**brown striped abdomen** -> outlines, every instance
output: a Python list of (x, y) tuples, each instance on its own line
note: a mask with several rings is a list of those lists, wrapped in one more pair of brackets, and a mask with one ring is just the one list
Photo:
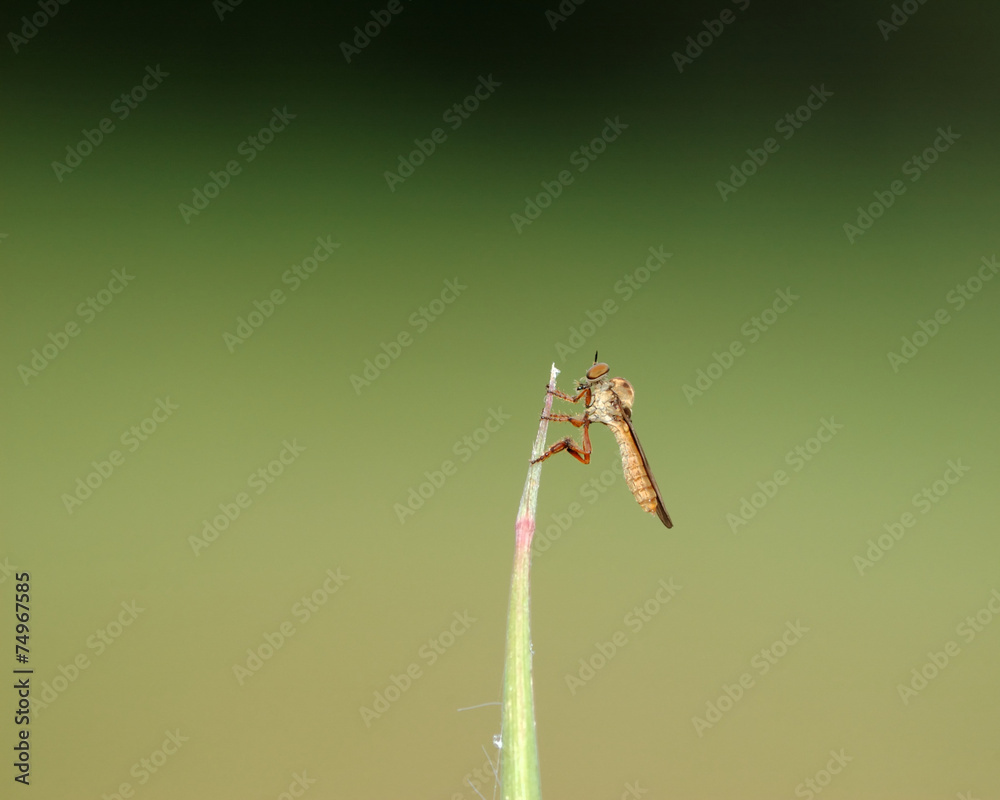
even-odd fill
[(624, 423), (620, 426), (614, 426), (612, 429), (622, 454), (624, 476), (628, 487), (641, 507), (648, 512), (655, 513), (658, 505), (656, 493), (642, 459), (627, 428)]

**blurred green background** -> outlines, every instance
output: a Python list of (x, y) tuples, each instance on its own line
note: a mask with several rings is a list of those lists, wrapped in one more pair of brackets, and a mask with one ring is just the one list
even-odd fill
[[(15, 4), (4, 13), (1, 248), (3, 284), (3, 636), (12, 670), (14, 572), (31, 573), (31, 784), (35, 798), (318, 797), (493, 797), (485, 766), (499, 721), (499, 700), (514, 520), (551, 362), (568, 392), (595, 352), (636, 387), (634, 421), (676, 526), (668, 532), (627, 493), (612, 435), (594, 428), (591, 466), (560, 455), (544, 465), (532, 586), (536, 693), (543, 790), (550, 797), (926, 798), (991, 795), (1000, 785), (996, 724), (1000, 597), (996, 508), (999, 281), (988, 267), (997, 251), (996, 13), (975, 2), (919, 4), (892, 30), (892, 4), (836, 3), (822, 10), (699, 3), (668, 11), (651, 4), (429, 6), (202, 4), (188, 8)], [(906, 364), (889, 361), (905, 344), (942, 308), (948, 318)], [(904, 188), (862, 234), (845, 231), (895, 182)], [(3, 747), (13, 747), (15, 692), (4, 691)], [(886, 530), (908, 513), (916, 523), (891, 542)], [(798, 298), (780, 314), (771, 310), (779, 290)], [(344, 51), (367, 23), (370, 43)], [(837, 435), (810, 440), (832, 418)]]

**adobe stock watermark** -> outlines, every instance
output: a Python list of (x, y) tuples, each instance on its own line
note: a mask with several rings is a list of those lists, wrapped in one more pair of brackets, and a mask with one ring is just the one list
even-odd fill
[(471, 628), (479, 619), (473, 618), (467, 610), (461, 613), (457, 611), (452, 614), (453, 621), (443, 630), (420, 646), (417, 652), (417, 659), (408, 664), (401, 674), (391, 674), (383, 689), (374, 691), (371, 707), (362, 705), (359, 709), (360, 716), (366, 727), (370, 729), (374, 722), (384, 716), (397, 701), (425, 674), (425, 670), (434, 666)]
[[(26, 387), (32, 378), (37, 378), (69, 345), (71, 340), (77, 337), (85, 328), (75, 320), (71, 319), (55, 332), (48, 332), (47, 337), (48, 341), (40, 347), (32, 350), (30, 359), (27, 363), (18, 365), (18, 374)], [(84, 326), (91, 324), (136, 277), (126, 271), (116, 269), (111, 271), (111, 277), (106, 286), (79, 303), (75, 309)]]
[[(435, 127), (426, 139), (413, 139), (416, 148), (407, 155), (400, 154), (397, 158), (396, 171), (384, 171), (384, 177), (390, 191), (395, 192), (398, 185), (403, 183), (436, 152), (439, 145), (447, 141), (448, 135), (443, 127)], [(494, 79), (491, 72), (488, 77), (478, 76), (478, 81), (472, 92), (461, 101), (450, 105), (441, 115), (443, 122), (448, 125), (452, 132), (458, 130), (462, 125), (502, 84)]]
[(920, 8), (928, 0), (904, 0), (901, 4), (894, 3), (891, 7), (891, 13), (887, 20), (881, 18), (876, 22), (876, 26), (881, 34), (884, 41), (888, 40), (891, 33), (898, 32)]
[[(865, 207), (859, 205), (856, 210), (857, 216), (853, 224), (849, 222), (843, 223), (843, 229), (848, 240), (852, 244), (873, 227), (875, 221), (882, 217), (887, 209), (893, 206), (896, 199), (904, 194), (907, 188), (902, 180), (898, 179), (892, 181), (886, 190), (873, 190), (874, 201)], [(946, 130), (939, 127), (936, 131), (938, 135), (919, 155), (915, 154), (900, 167), (903, 175), (909, 177), (911, 183), (917, 182), (962, 135), (953, 132), (949, 125)]]
[(14, 569), (11, 565), (8, 558), (6, 557), (0, 559), (0, 587), (15, 574)]
[(638, 780), (625, 782), (623, 785), (624, 791), (618, 795), (619, 800), (638, 800), (648, 794), (650, 790), (641, 786)]
[[(409, 489), (405, 503), (395, 502), (393, 509), (400, 524), (404, 524), (408, 517), (414, 516), (419, 509), (444, 486), (448, 479), (457, 473), (457, 463), (447, 458), (441, 464), (439, 469), (423, 472), (426, 480)], [(463, 463), (468, 462), (503, 426), (506, 421), (512, 419), (512, 415), (503, 412), (501, 406), (496, 409), (490, 409), (482, 425), (455, 442), (451, 452)]]
[[(780, 469), (775, 471), (771, 479), (757, 482), (757, 489), (748, 496), (741, 497), (736, 513), (727, 513), (725, 518), (733, 534), (737, 533), (741, 527), (746, 527), (753, 518), (776, 496), (782, 487), (788, 485), (791, 476), (784, 470)], [(800, 472), (820, 451), (828, 443), (844, 428), (843, 424), (837, 423), (833, 417), (820, 419), (820, 425), (814, 435), (792, 449), (785, 455), (785, 462), (796, 473)]]
[(104, 458), (91, 461), (92, 470), (83, 477), (78, 477), (72, 492), (65, 492), (60, 496), (64, 506), (70, 515), (97, 491), (126, 461), (126, 453), (134, 453), (180, 408), (168, 398), (157, 399), (150, 415), (124, 430), (119, 438), (124, 450), (114, 449)]
[(370, 18), (361, 25), (355, 26), (353, 31), (354, 35), (351, 43), (342, 40), (339, 45), (341, 52), (348, 64), (357, 56), (392, 22), (394, 17), (405, 10), (401, 0), (390, 0), (384, 9), (372, 10), (368, 14)]
[[(560, 341), (556, 342), (557, 360), (561, 361), (573, 355), (591, 339), (621, 307), (614, 297), (609, 297), (600, 304), (596, 311), (589, 309), (585, 312), (585, 319), (578, 324), (569, 328), (567, 343)], [(634, 294), (646, 285), (654, 273), (659, 271), (673, 253), (666, 253), (663, 245), (656, 247), (650, 246), (643, 265), (626, 274), (612, 286), (614, 294), (620, 296), (622, 305), (630, 300)]]
[(263, 666), (306, 624), (311, 620), (346, 583), (351, 576), (343, 574), (339, 567), (335, 570), (331, 568), (325, 571), (323, 582), (308, 594), (304, 594), (292, 604), (289, 615), (294, 619), (287, 619), (281, 622), (274, 631), (262, 634), (260, 643), (255, 646), (247, 648), (245, 662), (232, 665), (232, 673), (238, 685), (243, 687), (250, 678), (259, 673)]
[[(464, 775), (461, 782), (463, 789), (459, 792), (454, 792), (449, 795), (449, 800), (471, 800), (476, 796), (481, 800), (485, 799), (484, 791), (488, 792), (492, 786), (499, 786), (498, 768), (499, 760), (495, 763), (490, 757), (485, 744), (481, 748), (485, 758), (481, 765), (471, 770)], [(466, 785), (475, 793), (468, 797), (464, 794)], [(492, 745), (497, 744), (495, 736)]]
[[(135, 600), (120, 602), (121, 609), (105, 624), (89, 635), (85, 641), (86, 650), (80, 652), (66, 664), (59, 664), (54, 671), (59, 673), (52, 680), (41, 683), (41, 690), (33, 693), (30, 698), (31, 713), (36, 714), (41, 710), (49, 707), (61, 696), (80, 678), (81, 674), (92, 666), (96, 658), (104, 654), (138, 618), (146, 609), (138, 606)], [(88, 655), (88, 651), (92, 651), (92, 655)]]
[(235, 11), (237, 7), (241, 5), (244, 0), (213, 0), (212, 7), (216, 14), (220, 22), (223, 22), (226, 15)]
[(313, 778), (309, 778), (305, 769), (300, 772), (296, 772), (292, 773), (292, 778), (286, 791), (282, 792), (277, 796), (276, 800), (297, 800), (303, 796), (318, 780)]
[(746, 321), (740, 328), (740, 332), (747, 342), (735, 339), (721, 353), (713, 351), (713, 360), (705, 367), (697, 370), (693, 384), (686, 383), (681, 387), (685, 397), (691, 406), (696, 398), (700, 397), (718, 381), (747, 351), (747, 345), (755, 344), (779, 319), (801, 297), (793, 293), (790, 286), (783, 290), (776, 290), (774, 301), (766, 308)]
[[(509, 216), (517, 234), (522, 233), (523, 229), (539, 218), (542, 212), (549, 207), (562, 194), (564, 189), (574, 182), (575, 176), (568, 168), (560, 171), (552, 181), (540, 181), (542, 191), (533, 197), (525, 197), (523, 213), (514, 212)], [(609, 145), (615, 142), (629, 125), (621, 122), (617, 115), (613, 120), (608, 117), (604, 118), (605, 126), (598, 135), (572, 152), (569, 157), (570, 164), (575, 167), (577, 174), (581, 174), (608, 149)]]
[[(575, 673), (565, 673), (564, 681), (572, 696), (591, 681), (630, 641), (629, 633), (619, 628), (607, 640), (596, 642), (593, 651), (588, 655), (578, 659), (578, 666)], [(663, 608), (669, 604), (683, 587), (675, 584), (673, 578), (660, 580), (655, 591), (640, 605), (636, 605), (624, 615), (622, 622), (634, 637), (660, 613)]]
[(795, 796), (811, 800), (822, 792), (832, 782), (833, 777), (841, 773), (847, 764), (853, 761), (854, 757), (846, 754), (844, 747), (837, 750), (829, 750), (830, 757), (824, 768), (820, 768), (817, 772), (799, 783), (795, 788), (794, 792)]
[[(702, 29), (693, 36), (689, 35), (685, 41), (686, 46), (683, 53), (674, 50), (672, 57), (679, 73), (683, 72), (685, 67), (690, 66), (694, 60), (704, 53), (722, 34), (726, 30), (726, 26), (735, 23), (736, 16), (731, 9), (723, 7), (717, 18), (709, 20), (702, 19)], [(732, 0), (732, 3), (738, 7), (740, 11), (746, 11), (750, 4), (750, 0)]]
[(562, 0), (555, 9), (545, 9), (544, 14), (545, 18), (550, 27), (553, 32), (559, 24), (566, 21), (586, 0)]
[(723, 683), (721, 694), (715, 699), (706, 702), (704, 716), (692, 716), (692, 723), (695, 731), (700, 738), (722, 720), (746, 695), (753, 688), (757, 685), (757, 679), (769, 673), (774, 666), (811, 630), (802, 624), (798, 619), (795, 623), (787, 622), (781, 635), (767, 647), (763, 648), (750, 659), (751, 671), (745, 671), (731, 684)]
[(253, 300), (253, 310), (236, 318), (236, 324), (233, 332), (224, 331), (222, 335), (223, 342), (230, 353), (234, 353), (239, 346), (246, 343), (250, 338), (275, 312), (278, 306), (283, 305), (291, 294), (297, 291), (318, 269), (320, 264), (326, 261), (335, 250), (341, 246), (339, 242), (334, 242), (330, 236), (315, 238), (317, 243), (310, 254), (283, 272), (280, 278), (282, 284), (290, 287), (287, 294), (280, 288), (273, 288), (263, 301)]
[[(940, 650), (927, 650), (927, 660), (918, 667), (911, 669), (906, 683), (898, 683), (896, 687), (899, 696), (904, 706), (919, 695), (963, 652), (960, 644), (951, 638), (942, 645)], [(973, 614), (966, 616), (955, 628), (955, 633), (968, 646), (989, 627), (996, 616), (1000, 615), (1000, 590), (993, 588), (985, 604)]]
[[(920, 519), (908, 510), (902, 514), (897, 522), (883, 523), (886, 532), (867, 540), (867, 548), (863, 555), (855, 555), (852, 560), (860, 575), (864, 576), (877, 562), (915, 527)], [(958, 483), (971, 468), (963, 463), (961, 459), (948, 461), (941, 477), (911, 497), (911, 504), (921, 515), (925, 515), (951, 491), (951, 487)]]
[(306, 448), (297, 443), (297, 438), (293, 438), (290, 443), (286, 438), (282, 443), (282, 448), (275, 458), (249, 475), (246, 482), (249, 489), (253, 490), (253, 495), (248, 491), (240, 491), (231, 502), (218, 503), (220, 513), (202, 520), (202, 530), (200, 535), (188, 535), (188, 542), (196, 558), (237, 520), (245, 511), (251, 507), (256, 498), (264, 494), (287, 469), (297, 461)]
[[(74, 145), (67, 145), (64, 162), (54, 161), (50, 164), (59, 183), (82, 164), (84, 159), (93, 153), (117, 127), (112, 117), (103, 117), (94, 128), (80, 130), (83, 138)], [(120, 121), (124, 121), (171, 73), (164, 72), (158, 63), (155, 68), (148, 66), (144, 69), (146, 73), (138, 83), (111, 102), (110, 110)]]
[[(178, 753), (183, 744), (190, 740), (189, 736), (182, 735), (179, 728), (165, 731), (165, 738), (152, 752), (136, 761), (130, 769), (129, 773), (135, 780), (137, 786), (143, 786), (174, 756)], [(102, 800), (124, 800), (135, 797), (135, 786), (130, 782), (125, 781), (119, 784), (115, 791), (102, 794)]]
[(19, 32), (10, 31), (6, 36), (11, 46), (14, 54), (18, 54), (19, 50), (37, 35), (60, 11), (60, 7), (68, 4), (71, 0), (40, 0), (37, 4), (39, 10), (35, 12), (29, 18), (26, 14), (20, 18), (21, 26)]
[[(886, 355), (894, 373), (898, 373), (901, 367), (911, 361), (918, 355), (952, 318), (946, 307), (940, 307), (927, 320), (917, 319), (917, 329), (908, 336), (901, 337), (901, 346), (898, 353), (890, 350)], [(956, 313), (964, 309), (968, 303), (978, 295), (1000, 270), (995, 253), (991, 258), (982, 257), (980, 266), (976, 272), (964, 281), (958, 284), (945, 295), (945, 302), (952, 306)]]
[(542, 522), (537, 526), (532, 545), (532, 553), (535, 558), (546, 552), (583, 516), (586, 509), (600, 500), (610, 487), (621, 481), (623, 476), (619, 462), (617, 470), (609, 468), (604, 470), (598, 475), (589, 479), (580, 488), (578, 493), (586, 502), (586, 506), (576, 501), (569, 503), (564, 511), (550, 513), (552, 522), (541, 528)]
[(208, 206), (210, 202), (218, 197), (223, 190), (229, 186), (233, 178), (239, 175), (247, 164), (253, 162), (262, 151), (275, 140), (276, 136), (287, 128), (288, 124), (297, 117), (284, 106), (280, 111), (277, 107), (272, 107), (272, 115), (268, 122), (255, 133), (244, 140), (236, 147), (237, 154), (243, 157), (243, 163), (236, 159), (229, 160), (220, 171), (208, 171), (209, 181), (202, 186), (193, 188), (190, 202), (178, 203), (178, 210), (185, 224), (190, 224), (191, 219), (200, 215)]
[[(718, 180), (715, 184), (724, 202), (728, 200), (728, 196), (746, 185), (749, 178), (756, 174), (782, 146), (774, 136), (764, 140), (759, 148), (748, 148), (746, 152), (749, 158), (738, 165), (732, 164), (728, 182)], [(811, 119), (814, 113), (821, 109), (834, 94), (826, 89), (822, 82), (819, 87), (811, 86), (809, 94), (803, 104), (779, 118), (774, 125), (775, 132), (781, 134), (786, 142)]]
[(349, 378), (352, 387), (359, 397), (364, 388), (368, 387), (384, 373), (414, 342), (415, 338), (427, 330), (468, 287), (455, 278), (444, 280), (441, 292), (426, 305), (421, 306), (408, 317), (408, 322), (414, 333), (407, 329), (402, 330), (388, 343), (380, 342), (380, 351), (372, 358), (365, 359), (361, 373), (352, 373)]

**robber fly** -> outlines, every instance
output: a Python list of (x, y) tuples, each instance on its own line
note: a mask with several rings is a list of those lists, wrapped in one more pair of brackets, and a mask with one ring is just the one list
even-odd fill
[(532, 463), (540, 462), (563, 450), (584, 464), (589, 464), (591, 452), (589, 429), (590, 423), (599, 422), (608, 426), (614, 435), (621, 451), (625, 481), (640, 506), (648, 512), (655, 513), (668, 529), (673, 525), (632, 424), (631, 411), (634, 400), (634, 390), (628, 381), (619, 377), (607, 378), (610, 368), (606, 363), (598, 362), (595, 352), (595, 361), (584, 378), (577, 382), (578, 395), (570, 396), (552, 388), (547, 391), (556, 397), (575, 403), (584, 400), (586, 410), (580, 415), (552, 414), (542, 417), (549, 420), (569, 422), (576, 427), (582, 427), (582, 448), (569, 436), (556, 443)]

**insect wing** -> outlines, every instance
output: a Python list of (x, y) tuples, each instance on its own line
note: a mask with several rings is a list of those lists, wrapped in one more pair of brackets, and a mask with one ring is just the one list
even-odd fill
[(629, 434), (641, 459), (642, 464), (647, 476), (656, 496), (657, 502), (656, 514), (667, 528), (672, 528), (673, 524), (666, 510), (660, 491), (649, 467), (647, 458), (637, 436), (636, 435), (631, 420), (631, 412), (627, 409), (622, 410), (626, 413), (623, 414)]

